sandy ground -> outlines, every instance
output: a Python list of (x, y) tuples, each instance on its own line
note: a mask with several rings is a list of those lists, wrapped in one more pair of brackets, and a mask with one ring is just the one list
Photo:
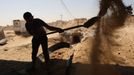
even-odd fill
[[(116, 30), (114, 35), (112, 36), (111, 37), (113, 42), (112, 45), (110, 42), (106, 43), (105, 40), (106, 40), (105, 37), (109, 36), (107, 35), (102, 35), (101, 45), (103, 45), (101, 47), (97, 47), (97, 45), (94, 45), (96, 36), (94, 35), (87, 37), (82, 41), (79, 43), (71, 46), (71, 48), (65, 48), (55, 51), (51, 54), (51, 59), (55, 59), (61, 61), (62, 61), (65, 63), (69, 57), (73, 52), (74, 51), (73, 63), (70, 71), (71, 75), (134, 75), (134, 71), (133, 73), (134, 67), (134, 43), (134, 31), (133, 33), (134, 27), (132, 22), (131, 24), (125, 25), (125, 26), (121, 28)], [(31, 37), (23, 38), (25, 37), (15, 35), (13, 31), (5, 31), (7, 38), (8, 36), (8, 41), (6, 45), (0, 46), (0, 75), (10, 75), (11, 72), (16, 72), (16, 71), (21, 69), (22, 68), (31, 61)], [(57, 39), (59, 39), (52, 36), (56, 36), (55, 35), (49, 36), (50, 37), (49, 42), (49, 46), (51, 46), (55, 43), (57, 43)], [(62, 71), (63, 73), (63, 69), (56, 69), (58, 68), (54, 69), (60, 73)], [(42, 52), (40, 47), (39, 53), (37, 54), (39, 54)], [(90, 33), (94, 33), (94, 29), (93, 31), (91, 30), (92, 32)], [(40, 74), (33, 74), (36, 75), (42, 75)], [(109, 47), (107, 49), (107, 46), (111, 46)], [(58, 74), (61, 75), (65, 75), (63, 74)], [(55, 71), (52, 72), (56, 73)], [(90, 31), (90, 30), (91, 29), (87, 30)], [(108, 45), (109, 43), (111, 44), (109, 45)]]

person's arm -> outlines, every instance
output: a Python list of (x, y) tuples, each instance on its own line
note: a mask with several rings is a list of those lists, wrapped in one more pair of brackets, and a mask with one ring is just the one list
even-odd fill
[(59, 33), (64, 32), (64, 30), (60, 28), (56, 27), (50, 26), (46, 24), (45, 26), (47, 29), (59, 32)]
[(40, 20), (43, 26), (50, 30), (56, 31), (59, 32), (63, 32), (64, 30), (60, 28), (56, 27), (50, 26), (46, 23), (44, 21)]

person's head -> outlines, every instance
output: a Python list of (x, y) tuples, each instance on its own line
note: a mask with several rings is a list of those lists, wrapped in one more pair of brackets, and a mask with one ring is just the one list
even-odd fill
[(33, 17), (31, 13), (29, 12), (25, 12), (23, 16), (24, 19), (28, 22), (33, 20)]

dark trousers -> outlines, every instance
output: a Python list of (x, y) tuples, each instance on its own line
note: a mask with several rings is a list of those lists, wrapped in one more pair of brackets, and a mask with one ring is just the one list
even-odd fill
[(36, 62), (38, 50), (40, 45), (42, 46), (42, 49), (45, 60), (45, 63), (48, 64), (50, 60), (49, 56), (48, 47), (48, 41), (47, 36), (33, 36), (32, 43), (32, 62), (34, 67)]

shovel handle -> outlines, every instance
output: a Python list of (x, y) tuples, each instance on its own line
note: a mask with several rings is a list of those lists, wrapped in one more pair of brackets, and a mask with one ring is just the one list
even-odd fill
[[(97, 17), (93, 17), (86, 22), (82, 25), (78, 25), (73, 27), (68, 27), (70, 28), (63, 29), (64, 31), (74, 29), (75, 28), (84, 27), (88, 28), (98, 21), (101, 17), (95, 16)], [(52, 34), (58, 32), (56, 31), (48, 33), (47, 34), (47, 35)]]
[[(84, 26), (82, 25), (77, 25), (79, 26), (70, 27), (62, 30), (64, 30), (65, 31), (77, 28), (82, 27)], [(48, 33), (47, 34), (47, 35), (55, 33), (57, 33), (57, 31), (52, 32)]]

